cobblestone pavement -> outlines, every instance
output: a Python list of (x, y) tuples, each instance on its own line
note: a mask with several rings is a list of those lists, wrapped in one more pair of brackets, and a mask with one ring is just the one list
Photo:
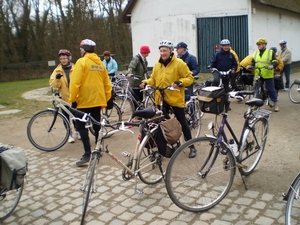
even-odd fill
[[(237, 225), (256, 224), (261, 225), (284, 224), (285, 203), (279, 193), (263, 193), (250, 189), (246, 191), (237, 172), (235, 182), (229, 194), (219, 205), (204, 213), (193, 213), (184, 211), (174, 205), (168, 196), (164, 183), (162, 182), (154, 186), (147, 186), (138, 180), (138, 188), (144, 191), (143, 195), (134, 194), (134, 180), (126, 181), (122, 180), (120, 168), (103, 165), (99, 168), (97, 193), (93, 194), (89, 204), (86, 219), (86, 225), (101, 224), (120, 225), (126, 224), (131, 225), (157, 224), (162, 225), (168, 224), (175, 225), (197, 224), (202, 225), (226, 225), (233, 224)], [(80, 188), (83, 180), (86, 167), (76, 167), (74, 164), (75, 158), (67, 159), (58, 157), (36, 150), (26, 149), (25, 152), (29, 160), (28, 182), (25, 186), (21, 200), (12, 215), (1, 224), (14, 225), (50, 225), (79, 224), (82, 208), (83, 194)], [(104, 156), (102, 162), (109, 159)]]

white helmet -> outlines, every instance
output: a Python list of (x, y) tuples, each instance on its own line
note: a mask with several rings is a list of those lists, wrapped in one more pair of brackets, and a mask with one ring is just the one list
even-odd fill
[(230, 41), (227, 39), (223, 39), (222, 41), (221, 39), (220, 45), (230, 45)]
[(172, 42), (167, 40), (162, 40), (161, 42), (160, 40), (159, 47), (158, 45), (159, 49), (162, 47), (167, 47), (173, 50), (174, 48), (174, 46)]
[(288, 43), (284, 40), (282, 40), (278, 43), (281, 44), (285, 44)]

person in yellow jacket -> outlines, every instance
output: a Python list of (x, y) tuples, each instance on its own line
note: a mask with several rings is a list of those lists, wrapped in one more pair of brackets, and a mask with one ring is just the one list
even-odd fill
[[(70, 80), (74, 65), (71, 61), (72, 56), (70, 51), (66, 49), (60, 49), (58, 53), (58, 55), (60, 62), (54, 70), (51, 75), (49, 81), (50, 86), (53, 88), (58, 89), (61, 95), (63, 100), (69, 103), (69, 86)], [(70, 143), (74, 143), (75, 139), (74, 140), (72, 133), (69, 137), (68, 142)], [(62, 111), (63, 115), (69, 120), (69, 115), (64, 111)], [(81, 140), (80, 134), (76, 131), (77, 138)], [(74, 122), (73, 120), (73, 124), (75, 124)]]
[[(81, 59), (78, 59), (73, 70), (72, 78), (70, 84), (70, 102), (72, 102), (72, 106), (86, 113), (90, 113), (92, 117), (98, 121), (100, 121), (100, 111), (101, 107), (106, 107), (108, 101), (111, 97), (112, 85), (108, 75), (108, 73), (102, 61), (95, 52), (96, 43), (93, 40), (85, 39), (80, 42)], [(84, 148), (84, 154), (80, 160), (75, 163), (78, 167), (90, 161), (91, 148), (88, 131), (85, 127), (85, 122), (76, 121), (76, 127), (81, 136), (82, 141)], [(93, 125), (95, 133), (95, 141), (97, 141), (100, 127), (96, 125)]]
[[(277, 63), (276, 56), (275, 52), (270, 49), (266, 48), (267, 42), (268, 41), (264, 38), (259, 38), (256, 43), (258, 48), (258, 50), (253, 53), (252, 56), (252, 61), (250, 67), (254, 67), (254, 74), (256, 78), (260, 72), (260, 74), (264, 83), (265, 83), (268, 94), (270, 98), (274, 103), (274, 111), (277, 112), (279, 111), (279, 106), (277, 105), (278, 99), (277, 94), (275, 89), (274, 78), (274, 68), (278, 67), (277, 66)], [(257, 68), (261, 68), (260, 70)]]
[[(194, 78), (187, 65), (184, 61), (176, 57), (173, 51), (174, 47), (172, 41), (164, 40), (159, 43), (160, 58), (155, 64), (153, 68), (152, 73), (149, 79), (143, 80), (140, 86), (142, 89), (147, 84), (154, 87), (160, 87), (164, 88), (170, 85), (180, 90), (179, 92), (175, 91), (167, 90), (166, 89), (164, 98), (165, 106), (172, 108), (177, 119), (180, 122), (185, 139), (185, 140), (189, 140), (192, 138), (190, 130), (185, 117), (185, 113), (184, 109), (185, 105), (185, 87), (190, 86), (193, 82)], [(196, 149), (191, 145), (190, 150), (189, 158), (194, 158), (196, 155)], [(156, 100), (156, 104), (159, 105), (160, 101), (160, 93), (156, 92), (155, 98)]]

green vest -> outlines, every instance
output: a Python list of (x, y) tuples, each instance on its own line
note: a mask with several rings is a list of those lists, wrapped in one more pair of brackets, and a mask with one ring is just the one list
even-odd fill
[(261, 57), (260, 56), (260, 52), (259, 50), (253, 53), (253, 58), (255, 62), (255, 77), (259, 76), (259, 69), (256, 68), (261, 68), (261, 77), (265, 79), (275, 78), (274, 77), (274, 70), (268, 70), (267, 68), (263, 68), (272, 65), (272, 57), (273, 51), (269, 49), (266, 49)]

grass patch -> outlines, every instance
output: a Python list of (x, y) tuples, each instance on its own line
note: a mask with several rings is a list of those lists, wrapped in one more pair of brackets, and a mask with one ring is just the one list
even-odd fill
[(51, 102), (45, 102), (34, 100), (27, 100), (22, 98), (22, 94), (28, 91), (36, 89), (45, 87), (49, 87), (49, 78), (45, 78), (39, 79), (20, 81), (6, 82), (0, 82), (0, 104), (6, 107), (0, 110), (19, 109), (22, 111), (15, 114), (4, 115), (0, 115), (0, 120), (10, 118), (13, 116), (24, 117), (31, 117), (34, 113), (51, 105)]

